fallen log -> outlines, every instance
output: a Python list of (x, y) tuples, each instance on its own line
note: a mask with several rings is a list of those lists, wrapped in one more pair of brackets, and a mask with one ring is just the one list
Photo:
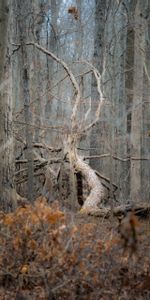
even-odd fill
[(83, 207), (80, 211), (81, 214), (86, 214), (92, 216), (98, 217), (109, 218), (113, 213), (113, 216), (118, 217), (125, 216), (130, 212), (132, 212), (137, 216), (141, 218), (146, 218), (150, 216), (150, 203), (134, 203), (130, 204), (127, 204), (118, 206), (113, 209), (110, 207), (104, 207), (96, 209), (89, 209), (91, 210), (86, 209)]
[(148, 217), (150, 214), (150, 203), (146, 203), (142, 202), (141, 203), (137, 202), (138, 203), (133, 203), (125, 205), (121, 205), (114, 208), (113, 212), (114, 216), (126, 215), (128, 212), (133, 211), (135, 215), (136, 215), (140, 217)]

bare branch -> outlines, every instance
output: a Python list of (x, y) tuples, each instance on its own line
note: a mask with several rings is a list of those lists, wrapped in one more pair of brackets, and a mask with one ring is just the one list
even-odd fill
[(97, 109), (95, 113), (95, 118), (87, 127), (83, 129), (83, 132), (87, 132), (86, 131), (91, 129), (97, 122), (99, 120), (102, 104), (105, 98), (103, 95), (103, 93), (101, 87), (101, 75), (99, 71), (90, 63), (86, 61), (80, 61), (77, 63), (87, 64), (91, 69), (91, 70), (93, 73), (95, 77), (97, 84), (97, 91), (99, 95), (99, 103)]
[(82, 159), (84, 160), (91, 159), (100, 158), (104, 158), (111, 157), (116, 160), (118, 160), (124, 162), (130, 161), (133, 160), (138, 160), (136, 161), (143, 160), (150, 160), (150, 157), (129, 157), (123, 158), (116, 156), (112, 155), (108, 153), (109, 154), (96, 155), (90, 156), (86, 156)]
[(76, 99), (75, 100), (75, 105), (74, 105), (71, 117), (72, 128), (73, 130), (76, 126), (76, 120), (77, 112), (80, 101), (81, 96), (80, 95), (80, 89), (78, 84), (75, 78), (75, 77), (68, 67), (66, 63), (61, 59), (59, 58), (51, 52), (44, 48), (38, 44), (33, 42), (30, 42), (26, 44), (29, 45), (31, 45), (36, 47), (37, 49), (54, 59), (57, 63), (61, 64), (68, 75), (73, 86), (75, 90)]
[(39, 143), (35, 143), (34, 142), (33, 147), (37, 148), (41, 148), (50, 150), (52, 152), (58, 152), (62, 151), (62, 148), (55, 148), (50, 146), (46, 144)]

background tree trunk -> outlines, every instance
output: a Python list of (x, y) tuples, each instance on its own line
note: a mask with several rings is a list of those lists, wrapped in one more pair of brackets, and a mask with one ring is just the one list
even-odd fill
[[(146, 96), (144, 89), (144, 76), (145, 54), (145, 36), (146, 22), (144, 18), (143, 19), (144, 13), (144, 9), (146, 8), (142, 1), (137, 1), (137, 5), (136, 5), (134, 18), (135, 26), (134, 52), (134, 69), (133, 92), (133, 96), (132, 115), (131, 138), (131, 155), (137, 157), (142, 157), (144, 153), (142, 145), (142, 137), (144, 129), (144, 123), (145, 121), (143, 117), (144, 103), (144, 99), (145, 101), (144, 95)], [(142, 160), (136, 161), (131, 161), (131, 200), (139, 200), (143, 197), (142, 192)]]
[(31, 102), (30, 97), (30, 65), (31, 53), (27, 48), (26, 44), (30, 36), (30, 29), (28, 25), (31, 18), (30, 13), (32, 10), (32, 3), (26, 1), (22, 1), (18, 0), (16, 8), (17, 8), (18, 15), (16, 19), (17, 23), (18, 31), (18, 42), (20, 45), (20, 64), (21, 84), (20, 95), (23, 102), (24, 111), (25, 131), (26, 148), (25, 157), (27, 160), (27, 196), (30, 202), (32, 202), (34, 198), (34, 178), (33, 157), (33, 133), (31, 125), (32, 121), (31, 107), (30, 102)]
[(0, 3), (0, 209), (7, 211), (12, 208), (15, 203), (11, 202), (14, 200), (14, 157), (13, 134), (12, 111), (13, 107), (12, 98), (12, 72), (10, 59), (11, 51), (11, 44), (10, 46), (11, 36), (11, 3), (7, 0), (2, 0)]

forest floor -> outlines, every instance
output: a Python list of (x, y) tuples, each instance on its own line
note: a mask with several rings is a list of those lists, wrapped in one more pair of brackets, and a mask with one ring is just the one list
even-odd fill
[(32, 206), (20, 207), (14, 213), (4, 214), (1, 211), (0, 220), (0, 299), (32, 300), (97, 300), (150, 299), (150, 220), (139, 220), (133, 215), (128, 216), (122, 220), (120, 224), (116, 218), (103, 219), (97, 217), (87, 216), (69, 211), (64, 213), (59, 207), (57, 203), (49, 207), (42, 198)]

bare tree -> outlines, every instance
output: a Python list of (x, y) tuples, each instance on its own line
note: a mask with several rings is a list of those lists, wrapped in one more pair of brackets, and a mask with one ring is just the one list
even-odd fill
[(80, 172), (87, 182), (90, 188), (90, 193), (85, 201), (83, 206), (83, 210), (87, 212), (96, 211), (98, 210), (98, 204), (102, 201), (105, 196), (105, 190), (94, 170), (91, 169), (89, 165), (84, 162), (81, 156), (79, 156), (77, 152), (77, 148), (78, 142), (83, 133), (85, 134), (90, 129), (95, 125), (99, 118), (102, 105), (103, 101), (103, 94), (101, 90), (101, 78), (100, 74), (97, 69), (92, 66), (91, 64), (87, 63), (91, 70), (89, 70), (93, 72), (97, 82), (97, 86), (99, 97), (99, 102), (94, 119), (87, 127), (83, 128), (83, 124), (82, 120), (78, 125), (78, 120), (77, 116), (78, 114), (78, 110), (81, 99), (80, 89), (75, 77), (64, 61), (60, 59), (55, 55), (51, 52), (42, 47), (38, 44), (31, 42), (27, 45), (34, 45), (38, 49), (44, 53), (49, 56), (62, 65), (68, 76), (70, 80), (75, 91), (75, 100), (71, 116), (71, 129), (68, 131), (66, 139), (64, 142), (65, 150), (68, 154), (70, 164), (73, 172)]

